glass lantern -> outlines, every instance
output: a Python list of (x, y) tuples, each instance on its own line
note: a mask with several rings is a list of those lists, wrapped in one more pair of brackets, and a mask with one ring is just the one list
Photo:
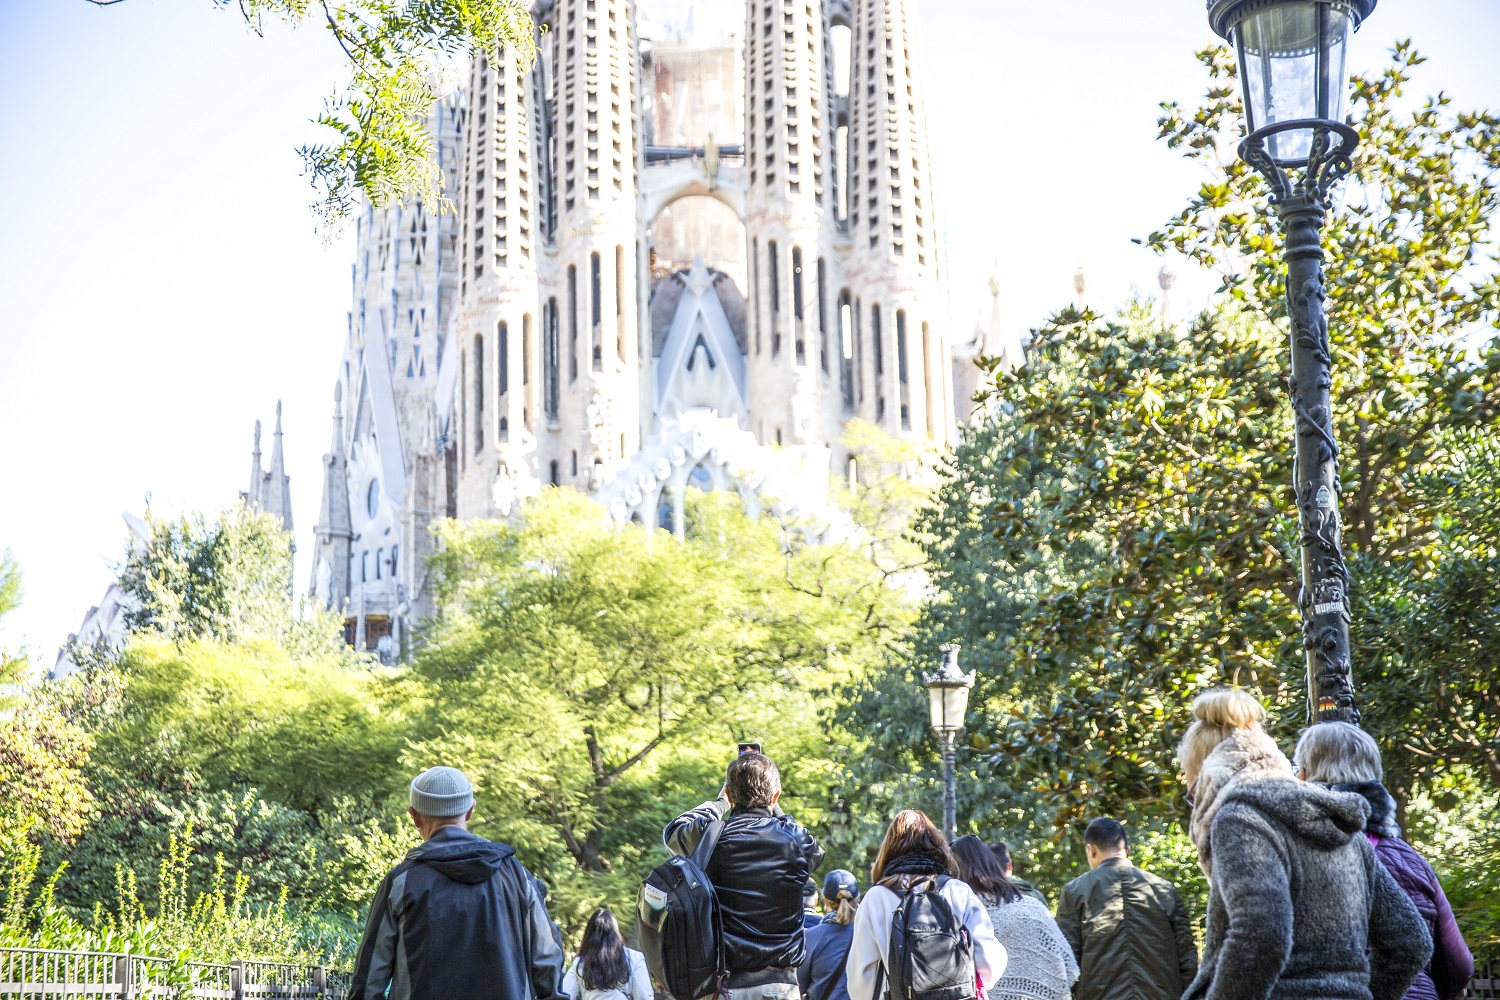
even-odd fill
[(930, 700), (930, 724), (934, 731), (940, 734), (955, 733), (963, 728), (969, 694), (975, 680), (974, 673), (963, 674), (957, 664), (958, 646), (943, 646), (944, 660), (939, 670), (924, 677)]
[(1308, 162), (1315, 122), (1343, 123), (1348, 89), (1347, 55), (1350, 35), (1376, 4), (1372, 0), (1214, 0), (1209, 11), (1211, 26), (1235, 47), (1249, 133), (1292, 122), (1307, 122), (1309, 127), (1280, 129), (1267, 137), (1267, 151), (1281, 166), (1300, 167)]

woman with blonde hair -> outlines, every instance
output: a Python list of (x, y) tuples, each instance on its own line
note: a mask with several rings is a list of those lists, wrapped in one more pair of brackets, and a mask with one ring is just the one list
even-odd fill
[(1361, 798), (1297, 780), (1285, 755), (1263, 729), (1264, 709), (1250, 693), (1227, 687), (1200, 695), (1193, 704), (1194, 720), (1178, 748), (1193, 814), (1189, 829), (1210, 889), (1202, 965), (1183, 1000), (1399, 1000), (1431, 955), (1431, 938), (1416, 909), (1379, 862), (1363, 832), (1368, 807)]
[(909, 893), (935, 893), (967, 933), (976, 974), (983, 983), (995, 983), (1007, 968), (1007, 953), (996, 939), (987, 912), (976, 894), (956, 876), (959, 872), (943, 835), (923, 812), (909, 809), (898, 813), (887, 829), (871, 873), (872, 884), (857, 911), (847, 966), (847, 989), (851, 1000), (878, 1000), (889, 988), (890, 951), (892, 918)]

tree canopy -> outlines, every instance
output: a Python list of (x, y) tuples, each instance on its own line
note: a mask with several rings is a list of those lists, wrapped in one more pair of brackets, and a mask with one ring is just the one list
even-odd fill
[[(1202, 54), (1211, 74), (1208, 101), (1195, 111), (1165, 106), (1162, 136), (1212, 171), (1185, 211), (1151, 239), (1222, 270), (1226, 296), (1186, 325), (1166, 325), (1147, 302), (1128, 304), (1113, 316), (1067, 308), (1035, 331), (1025, 367), (995, 374), (983, 417), (957, 448), (929, 513), (920, 521), (936, 595), (923, 609), (914, 644), (917, 661), (935, 660), (939, 642), (960, 640), (965, 666), (978, 669), (960, 800), (961, 827), (1016, 836), (1060, 878), (1070, 866), (1060, 854), (1090, 815), (1117, 813), (1143, 828), (1171, 831), (1186, 813), (1173, 757), (1192, 694), (1219, 682), (1250, 685), (1270, 702), (1279, 735), (1289, 738), (1304, 720), (1295, 511), (1288, 488), (1292, 452), (1285, 380), (1288, 360), (1279, 236), (1259, 176), (1224, 153), (1241, 129), (1230, 60), (1217, 49)], [(1496, 788), (1489, 767), (1500, 721), (1494, 690), (1497, 553), (1491, 472), (1500, 428), (1500, 298), (1495, 261), (1484, 254), (1494, 202), (1498, 123), (1488, 115), (1453, 112), (1445, 96), (1406, 112), (1400, 99), (1418, 57), (1402, 44), (1384, 74), (1356, 81), (1353, 118), (1365, 131), (1354, 180), (1324, 235), (1330, 262), (1330, 329), (1336, 356), (1333, 388), (1352, 584), (1356, 685), (1366, 724), (1383, 746), (1391, 788), (1403, 800), (1477, 775)], [(847, 730), (870, 734), (870, 753), (850, 764), (849, 785), (865, 796), (931, 794), (932, 754), (912, 670), (894, 665), (858, 687), (841, 713)]]
[(579, 923), (601, 899), (628, 906), (641, 873), (661, 854), (661, 829), (676, 812), (715, 795), (738, 739), (760, 739), (784, 770), (787, 810), (816, 827), (827, 810), (827, 774), (833, 751), (818, 724), (819, 699), (859, 672), (908, 599), (856, 545), (812, 546), (772, 518), (748, 518), (734, 497), (691, 493), (686, 541), (635, 526), (615, 527), (595, 503), (569, 490), (549, 490), (526, 506), (520, 522), (447, 522), (437, 557), (440, 613), (413, 665), (413, 682), (429, 709), (425, 735), (408, 753), (408, 771), (440, 761), (461, 766), (477, 781), (481, 830), (516, 845), (553, 888), (563, 924)]

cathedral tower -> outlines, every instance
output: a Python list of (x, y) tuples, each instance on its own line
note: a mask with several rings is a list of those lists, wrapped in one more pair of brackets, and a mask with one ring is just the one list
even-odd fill
[(472, 60), (463, 155), (459, 227), (460, 301), (453, 330), (455, 357), (452, 440), (455, 447), (458, 482), (456, 505), (460, 517), (489, 516), (516, 478), (528, 479), (547, 420), (540, 351), (545, 320), (537, 311), (539, 268), (547, 221), (538, 217), (537, 189), (545, 183), (537, 164), (541, 112), (531, 70), (512, 49), (504, 48)]
[(762, 444), (806, 444), (825, 438), (819, 406), (829, 369), (822, 298), (833, 233), (824, 209), (826, 138), (830, 122), (825, 83), (825, 21), (822, 0), (747, 0), (745, 36), (745, 154), (748, 179), (746, 218), (749, 245), (748, 292), (751, 330), (749, 364), (751, 427)]
[(616, 466), (639, 447), (643, 431), (637, 271), (643, 233), (638, 214), (638, 59), (633, 3), (628, 0), (555, 0), (545, 14), (550, 126), (556, 226), (543, 277), (544, 385), (548, 401), (535, 470), (543, 482), (564, 483), (588, 490), (596, 488), (606, 467)]
[(952, 375), (938, 290), (937, 236), (919, 59), (915, 0), (852, 0), (847, 155), (847, 249), (845, 335), (853, 340), (851, 364), (853, 407), (858, 415), (894, 433), (911, 435), (942, 448), (953, 441)]

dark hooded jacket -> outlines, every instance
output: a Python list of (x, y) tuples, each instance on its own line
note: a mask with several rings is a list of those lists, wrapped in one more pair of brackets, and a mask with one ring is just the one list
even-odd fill
[[(1199, 853), (1211, 846), (1209, 865), (1210, 894), (1201, 971), (1184, 997), (1190, 1000), (1399, 1000), (1428, 960), (1433, 946), (1427, 928), (1414, 906), (1383, 867), (1363, 833), (1368, 808), (1363, 799), (1294, 779), (1278, 753), (1279, 767), (1238, 781), (1233, 773), (1199, 784), (1214, 789), (1214, 801), (1195, 803), (1195, 820), (1208, 805), (1214, 810)], [(1206, 774), (1221, 764), (1222, 745), (1203, 764)]]
[(383, 880), (373, 901), (347, 1000), (551, 1000), (566, 1000), (562, 993), (563, 953), (533, 877), (515, 858), (511, 846), (490, 841), (456, 827), (446, 827), (412, 850)]
[(1370, 782), (1331, 786), (1334, 791), (1352, 792), (1364, 798), (1372, 809), (1364, 829), (1379, 859), (1421, 914), (1433, 939), (1433, 956), (1428, 966), (1420, 972), (1405, 995), (1406, 1000), (1453, 1000), (1461, 994), (1474, 973), (1474, 960), (1460, 932), (1450, 906), (1433, 869), (1402, 837), (1396, 818), (1396, 803), (1381, 783)]
[(725, 824), (705, 872), (714, 886), (720, 906), (728, 984), (731, 988), (776, 983), (794, 984), (805, 955), (802, 892), (811, 872), (822, 863), (824, 852), (814, 838), (789, 817), (764, 809), (734, 808), (723, 799), (705, 803), (672, 821), (664, 831), (664, 844), (675, 854), (690, 855), (707, 829), (722, 818)]
[(1075, 1000), (1178, 1000), (1197, 972), (1197, 954), (1189, 916), (1172, 884), (1133, 865), (1125, 857), (1105, 858), (1099, 866), (1067, 883), (1060, 895), (1056, 915), (1057, 924), (1077, 960), (1081, 972), (1072, 992)]

